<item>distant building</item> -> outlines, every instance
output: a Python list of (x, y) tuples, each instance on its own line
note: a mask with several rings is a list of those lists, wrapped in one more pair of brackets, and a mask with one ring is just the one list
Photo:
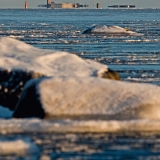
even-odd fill
[(100, 3), (97, 3), (97, 9), (100, 9)]
[(135, 5), (114, 5), (112, 6), (107, 6), (110, 8), (135, 8)]
[(25, 9), (28, 9), (28, 0), (26, 0), (25, 3)]
[(47, 8), (51, 8), (51, 2), (52, 4), (51, 0), (47, 0)]
[(51, 2), (51, 8), (73, 8), (73, 3), (59, 3)]
[(90, 5), (86, 4), (85, 3), (84, 8), (88, 8), (89, 6)]
[(64, 9), (67, 8), (65, 9), (78, 8), (87, 8), (90, 6), (86, 4), (84, 5), (83, 5), (79, 3), (57, 3), (50, 1), (52, 0), (47, 0), (47, 5), (43, 4), (38, 5), (38, 7), (44, 7), (56, 9), (56, 8), (59, 9), (60, 8)]
[(39, 4), (38, 7), (43, 7), (47, 8), (47, 5), (45, 4)]

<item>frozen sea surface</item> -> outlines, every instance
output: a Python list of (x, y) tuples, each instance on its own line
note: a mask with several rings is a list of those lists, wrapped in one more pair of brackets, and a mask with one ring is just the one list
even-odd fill
[(3, 139), (17, 142), (16, 138), (23, 139), (28, 139), (31, 137), (32, 144), (30, 144), (30, 148), (34, 142), (34, 147), (38, 147), (39, 151), (35, 150), (34, 149), (35, 153), (17, 156), (17, 154), (13, 154), (6, 156), (1, 156), (0, 154), (0, 159), (5, 160), (24, 160), (28, 159), (39, 160), (39, 159), (46, 160), (71, 160), (69, 159), (80, 160), (80, 159), (89, 160), (91, 159), (96, 160), (102, 159), (103, 160), (129, 160), (127, 159), (133, 160), (137, 159), (138, 160), (144, 160), (159, 159), (160, 152), (159, 151), (160, 139), (160, 135), (154, 135), (146, 134), (142, 135), (135, 133), (131, 133), (130, 135), (120, 134), (96, 134), (90, 133), (82, 134), (68, 133), (66, 134), (34, 134), (12, 135), (3, 135)]
[[(0, 12), (0, 37), (8, 36), (25, 42), (36, 47), (46, 49), (65, 51), (75, 54), (85, 59), (93, 59), (107, 65), (112, 69), (118, 71), (124, 81), (142, 82), (160, 85), (160, 71), (159, 62), (160, 52), (159, 48), (160, 36), (160, 29), (159, 31), (160, 21), (159, 19), (160, 15), (159, 9), (128, 9), (84, 10), (37, 10), (39, 9), (22, 10), (2, 9)], [(160, 138), (159, 133), (159, 121), (146, 121), (137, 126), (132, 122), (132, 129), (134, 130), (127, 131), (127, 128), (120, 133), (101, 133), (97, 134), (93, 133), (50, 133), (44, 129), (49, 129), (50, 123), (44, 121), (42, 122), (41, 133), (35, 130), (26, 129), (24, 133), (22, 127), (26, 120), (22, 121), (24, 123), (17, 123), (12, 120), (7, 120), (1, 119), (1, 129), (0, 144), (6, 146), (11, 142), (15, 146), (20, 138), (23, 141), (19, 142), (24, 146), (23, 150), (25, 154), (19, 155), (15, 151), (7, 155), (0, 155), (0, 159), (58, 159), (114, 159), (159, 159)], [(84, 30), (93, 25), (118, 26), (123, 28), (127, 28), (132, 31), (141, 34), (141, 36), (131, 35), (106, 35), (82, 34)], [(37, 151), (34, 155), (27, 152), (25, 146), (34, 146), (41, 152)], [(137, 132), (136, 128), (144, 127), (148, 127), (143, 133)], [(36, 128), (38, 124), (31, 123), (30, 128)], [(157, 129), (155, 133), (150, 131), (154, 129)], [(98, 127), (98, 122), (96, 119), (95, 121)], [(11, 113), (8, 113), (8, 117), (10, 117)], [(7, 132), (8, 129), (13, 132)], [(32, 120), (27, 121), (32, 123)]]
[[(77, 56), (61, 51), (57, 52), (50, 50), (37, 49), (22, 42), (9, 38), (1, 38), (0, 41), (1, 50), (0, 54), (1, 60), (1, 67), (9, 70), (18, 67), (27, 71), (32, 70), (39, 73), (44, 73), (50, 76), (53, 74), (51, 85), (56, 86), (51, 89), (54, 93), (49, 92), (52, 96), (48, 95), (48, 90), (44, 91), (50, 83), (45, 83), (38, 89), (42, 88), (41, 93), (42, 101), (47, 102), (47, 107), (44, 102), (43, 108), (54, 117), (55, 114), (73, 114), (82, 115), (78, 120), (62, 117), (57, 117), (51, 120), (27, 119), (15, 119), (11, 118), (13, 112), (0, 106), (1, 115), (0, 126), (0, 158), (9, 159), (65, 159), (97, 159), (106, 157), (110, 159), (123, 159), (148, 158), (151, 156), (157, 158), (160, 152), (154, 148), (155, 146), (147, 147), (144, 138), (152, 139), (149, 142), (158, 144), (157, 139), (160, 132), (159, 109), (159, 86), (147, 84), (130, 83), (103, 79), (90, 73), (100, 70), (102, 72), (107, 70), (107, 66), (89, 60), (85, 61)], [(82, 69), (85, 65), (85, 72), (81, 71), (77, 73), (72, 65), (73, 61), (79, 64), (78, 69)], [(122, 139), (129, 140), (123, 145), (117, 143)], [(53, 98), (60, 98), (63, 93), (64, 97), (59, 102)], [(92, 116), (87, 119), (83, 117), (86, 113)], [(75, 95), (82, 95), (75, 92), (84, 94), (79, 99), (77, 96), (77, 102)], [(132, 139), (136, 139), (137, 144), (132, 144)], [(91, 97), (97, 96), (95, 102)], [(50, 65), (56, 60), (55, 66)], [(136, 148), (140, 141), (141, 145)], [(65, 56), (65, 65), (63, 63)], [(65, 70), (63, 65), (67, 66)], [(68, 100), (71, 105), (68, 106)], [(144, 147), (148, 148), (145, 151)], [(65, 77), (63, 73), (65, 71)], [(57, 104), (61, 104), (59, 107)], [(109, 136), (106, 141), (104, 141)]]

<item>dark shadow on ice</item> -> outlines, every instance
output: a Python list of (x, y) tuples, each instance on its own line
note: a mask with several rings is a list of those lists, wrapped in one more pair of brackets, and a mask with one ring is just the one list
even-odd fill
[[(45, 113), (40, 102), (38, 96), (40, 96), (36, 94), (36, 89), (37, 91), (35, 83), (30, 83), (29, 88), (28, 86), (27, 90), (24, 89), (23, 93), (22, 91), (21, 99), (17, 105), (16, 110), (14, 112), (13, 117), (16, 118), (28, 118), (32, 117), (43, 118), (45, 117)], [(41, 78), (37, 81), (40, 81), (44, 78)]]

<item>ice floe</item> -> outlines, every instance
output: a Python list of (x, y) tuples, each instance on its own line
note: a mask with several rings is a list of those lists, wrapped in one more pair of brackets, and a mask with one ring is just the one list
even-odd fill
[(9, 120), (1, 120), (0, 127), (0, 133), (6, 135), (6, 134), (31, 133), (68, 133), (66, 132), (73, 133), (85, 133), (90, 132), (97, 133), (101, 133), (108, 132), (106, 133), (131, 132), (149, 132), (154, 134), (155, 133), (160, 133), (160, 121), (158, 120), (151, 120), (147, 119), (139, 120), (101, 120), (97, 119), (91, 120), (50, 120), (30, 119), (11, 119)]
[[(25, 106), (21, 105), (23, 111), (23, 107), (31, 107), (30, 113), (35, 109), (34, 100), (38, 101), (46, 114), (45, 116), (52, 119), (42, 120), (32, 119), (1, 119), (0, 128), (0, 133), (4, 134), (11, 133), (25, 133), (38, 132), (42, 133), (47, 132), (108, 132), (131, 131), (145, 131), (160, 132), (159, 126), (160, 124), (160, 88), (157, 86), (149, 84), (142, 84), (116, 81), (104, 79), (101, 78), (108, 69), (108, 67), (93, 61), (81, 59), (75, 55), (65, 52), (55, 52), (55, 51), (39, 49), (14, 39), (6, 37), (0, 39), (0, 68), (7, 70), (21, 70), (44, 74), (47, 77), (39, 79), (28, 81), (24, 88), (17, 106), (17, 110), (21, 103), (28, 98), (25, 104)], [(5, 115), (1, 118), (9, 118), (10, 114), (7, 110)], [(31, 90), (27, 90), (33, 86), (33, 97), (29, 94)], [(29, 101), (31, 105), (28, 105)], [(39, 112), (38, 108), (36, 111)]]
[(35, 154), (39, 153), (39, 150), (37, 146), (29, 140), (25, 141), (20, 139), (18, 140), (12, 140), (8, 141), (10, 140), (4, 141), (6, 140), (0, 141), (0, 156), (11, 155), (24, 156), (28, 155)]
[(65, 52), (56, 51), (39, 49), (31, 46), (25, 43), (11, 38), (5, 37), (1, 38), (0, 39), (0, 68), (5, 69), (11, 70), (16, 69), (20, 69), (26, 71), (32, 71), (34, 72), (43, 74), (47, 76), (60, 75), (66, 76), (75, 75), (84, 77), (87, 76), (100, 76), (102, 72), (106, 72), (109, 68), (106, 66), (90, 60), (84, 60), (77, 56), (76, 55)]
[(131, 31), (127, 28), (123, 28), (118, 26), (114, 26), (98, 25), (92, 25), (92, 26), (86, 29), (83, 33), (86, 34), (90, 34), (88, 33), (95, 34), (118, 34), (123, 35), (121, 34), (134, 35), (141, 35), (141, 34)]
[[(55, 77), (45, 79), (33, 80), (28, 82), (22, 92), (20, 100), (18, 104), (17, 108), (14, 113), (14, 117), (22, 118), (25, 117), (38, 117), (43, 118), (43, 116), (55, 119), (56, 118), (60, 119), (67, 118), (90, 119), (122, 120), (141, 119), (145, 119), (160, 120), (160, 88), (154, 85), (133, 83), (109, 80), (100, 78), (89, 77), (85, 78), (77, 77), (64, 77), (53, 76)], [(32, 110), (34, 109), (31, 106), (33, 102), (36, 112)], [(42, 108), (43, 108), (45, 115), (43, 113)]]
[(10, 108), (12, 110), (14, 110), (22, 90), (26, 82), (31, 79), (36, 78), (44, 77), (61, 76), (66, 76), (71, 77), (69, 76), (88, 77), (98, 77), (113, 78), (114, 73), (116, 78), (117, 77), (114, 71), (109, 70), (107, 66), (90, 60), (85, 60), (73, 54), (65, 52), (48, 50), (40, 49), (33, 47), (23, 42), (14, 39), (12, 38), (4, 37), (0, 39), (0, 78), (1, 76), (0, 83), (0, 105)]

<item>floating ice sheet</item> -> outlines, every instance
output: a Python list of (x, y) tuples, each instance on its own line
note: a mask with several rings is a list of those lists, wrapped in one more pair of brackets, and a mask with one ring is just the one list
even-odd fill
[(76, 55), (65, 52), (40, 49), (39, 49), (20, 41), (11, 38), (5, 37), (1, 38), (0, 39), (0, 68), (11, 70), (12, 69), (19, 69), (27, 71), (32, 71), (34, 72), (43, 74), (47, 76), (59, 75), (68, 76), (75, 75), (83, 77), (87, 76), (101, 76), (101, 72), (102, 73), (108, 70), (107, 66), (98, 63), (90, 60), (84, 60), (77, 56)]
[(0, 133), (3, 134), (27, 133), (65, 133), (69, 132), (78, 133), (85, 133), (89, 132), (98, 133), (104, 133), (104, 132), (108, 133), (129, 132), (143, 132), (160, 133), (160, 121), (154, 120), (126, 120), (122, 121), (114, 120), (101, 120), (97, 119), (93, 120), (55, 120), (57, 121), (52, 120), (48, 120), (30, 119), (11, 119), (9, 120), (1, 120), (0, 127)]
[(85, 34), (89, 33), (96, 34), (118, 34), (123, 35), (121, 34), (134, 35), (141, 35), (141, 34), (131, 31), (127, 28), (123, 28), (118, 26), (114, 26), (98, 25), (92, 25), (92, 26), (86, 29), (83, 33)]
[(39, 149), (38, 148), (34, 143), (29, 140), (25, 141), (27, 140), (23, 140), (19, 139), (20, 140), (14, 140), (8, 141), (10, 140), (5, 141), (4, 139), (4, 141), (0, 141), (0, 153), (1, 157), (3, 155), (12, 155), (23, 156), (37, 154), (39, 153)]
[[(64, 80), (68, 87), (71, 87), (72, 99), (70, 100), (74, 101), (75, 95), (73, 91), (75, 87), (80, 88), (82, 87), (78, 84), (83, 84), (82, 88), (89, 90), (93, 89), (86, 99), (94, 96), (98, 93), (97, 99), (95, 98), (93, 103), (92, 99), (88, 105), (88, 110), (84, 110), (91, 114), (96, 114), (92, 104), (96, 102), (98, 107), (97, 111), (100, 116), (89, 120), (67, 120), (65, 119), (60, 121), (50, 120), (27, 119), (21, 120), (11, 119), (7, 120), (1, 119), (0, 128), (0, 133), (4, 134), (11, 133), (24, 133), (65, 132), (104, 132), (143, 131), (160, 132), (159, 126), (160, 124), (159, 118), (160, 107), (160, 90), (158, 86), (143, 84), (120, 82), (114, 82), (110, 80), (101, 79), (93, 76), (95, 75), (107, 70), (107, 66), (90, 61), (83, 60), (76, 56), (65, 52), (54, 52), (54, 51), (38, 49), (19, 41), (9, 38), (1, 38), (0, 41), (0, 67), (3, 67), (7, 69), (20, 68), (27, 70), (31, 70), (51, 76), (55, 75), (55, 84), (61, 84), (62, 80)], [(107, 94), (108, 102), (107, 109), (106, 111), (112, 115), (115, 113), (120, 113), (120, 119), (114, 118), (113, 117), (105, 120), (101, 120), (101, 113), (103, 116), (104, 107), (102, 99), (105, 100), (105, 94)], [(64, 104), (67, 102), (68, 98), (62, 100)], [(63, 92), (63, 88), (60, 88), (59, 94)], [(82, 98), (81, 100), (84, 102), (83, 98), (80, 93), (78, 96)], [(134, 112), (134, 118), (129, 116)], [(45, 90), (43, 90), (43, 94), (45, 97)], [(65, 77), (72, 78), (65, 80)], [(125, 117), (122, 116), (125, 111)], [(80, 112), (79, 107), (77, 112)], [(138, 104), (142, 101), (141, 105)]]

